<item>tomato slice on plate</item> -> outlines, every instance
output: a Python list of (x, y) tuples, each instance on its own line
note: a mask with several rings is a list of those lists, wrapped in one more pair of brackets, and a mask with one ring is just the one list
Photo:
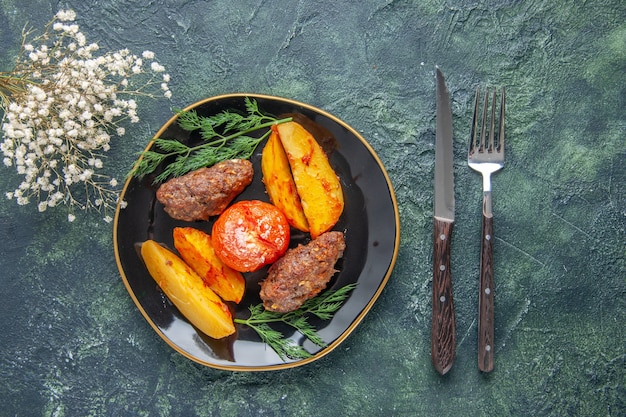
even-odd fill
[(290, 227), (286, 217), (280, 210), (273, 205), (259, 200), (249, 200), (235, 203), (224, 211), (214, 223), (212, 231), (214, 249), (219, 258), (228, 266), (240, 272), (252, 272), (272, 263), (285, 253), (288, 247), (290, 239)]

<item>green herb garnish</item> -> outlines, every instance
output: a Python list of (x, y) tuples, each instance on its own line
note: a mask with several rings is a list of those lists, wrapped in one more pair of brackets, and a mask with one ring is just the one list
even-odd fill
[(333, 317), (334, 313), (339, 310), (349, 293), (355, 288), (357, 284), (349, 284), (335, 291), (328, 291), (308, 300), (297, 310), (287, 313), (278, 313), (265, 310), (262, 304), (249, 307), (251, 316), (247, 319), (234, 319), (235, 323), (247, 325), (256, 331), (263, 341), (267, 344), (284, 360), (288, 358), (295, 359), (304, 359), (313, 356), (301, 346), (288, 339), (285, 339), (282, 333), (270, 327), (269, 323), (282, 322), (294, 328), (317, 346), (326, 347), (327, 345), (307, 320), (308, 315), (313, 315), (323, 320), (327, 320)]
[(224, 111), (212, 116), (199, 116), (195, 110), (178, 112), (178, 123), (181, 128), (190, 132), (198, 130), (204, 142), (196, 146), (189, 146), (175, 139), (155, 138), (153, 150), (145, 150), (131, 171), (128, 176), (142, 177), (153, 172), (168, 158), (174, 158), (155, 179), (155, 182), (161, 182), (172, 176), (177, 177), (197, 169), (211, 166), (219, 162), (231, 159), (246, 159), (250, 158), (258, 145), (270, 134), (270, 129), (259, 138), (248, 136), (252, 132), (292, 120), (292, 118), (277, 119), (261, 112), (256, 101), (245, 96), (245, 105), (247, 114), (243, 115), (234, 111)]

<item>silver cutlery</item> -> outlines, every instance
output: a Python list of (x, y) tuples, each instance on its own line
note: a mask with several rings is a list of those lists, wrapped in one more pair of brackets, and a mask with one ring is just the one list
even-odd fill
[(481, 371), (486, 372), (492, 371), (494, 366), (494, 282), (492, 246), (493, 242), (493, 221), (491, 187), (491, 174), (501, 169), (504, 165), (504, 149), (505, 141), (504, 130), (505, 100), (505, 91), (502, 87), (499, 113), (496, 112), (496, 89), (492, 93), (491, 106), (489, 108), (489, 90), (485, 91), (481, 121), (479, 126), (480, 87), (477, 88), (473, 119), (471, 128), (468, 155), (468, 164), (470, 168), (481, 173), (483, 180), (483, 209), (479, 288), (478, 347), (478, 366)]

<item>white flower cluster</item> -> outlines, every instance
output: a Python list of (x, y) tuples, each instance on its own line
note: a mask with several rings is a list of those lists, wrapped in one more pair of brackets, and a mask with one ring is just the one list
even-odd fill
[(29, 32), (24, 34), (23, 45), (14, 70), (9, 73), (0, 73), (0, 93), (4, 114), (1, 129), (5, 137), (0, 147), (4, 157), (4, 165), (15, 168), (23, 180), (17, 189), (5, 194), (22, 206), (36, 199), (39, 212), (60, 205), (69, 206), (69, 221), (75, 220), (75, 209), (95, 209), (103, 213), (107, 222), (112, 220), (110, 213), (114, 209), (119, 197), (118, 181), (98, 172), (103, 166), (103, 156), (110, 148), (111, 134), (124, 135), (126, 130), (119, 123), (124, 120), (138, 122), (136, 95), (155, 97), (148, 90), (153, 88), (168, 98), (172, 96), (168, 84), (170, 78), (164, 67), (154, 60), (154, 52), (144, 51), (142, 56), (136, 56), (126, 49), (97, 56), (98, 43), (88, 43), (77, 24), (72, 23), (76, 17), (72, 10), (59, 12), (47, 26), (43, 34), (28, 41)]

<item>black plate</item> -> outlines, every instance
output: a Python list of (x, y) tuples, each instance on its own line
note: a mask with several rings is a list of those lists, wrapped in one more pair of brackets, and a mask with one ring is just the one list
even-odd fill
[[(358, 286), (330, 321), (310, 320), (327, 344), (327, 348), (319, 348), (289, 328), (277, 328), (314, 355), (309, 359), (284, 361), (249, 328), (237, 324), (236, 334), (223, 340), (210, 339), (194, 328), (169, 301), (149, 275), (137, 251), (137, 244), (150, 238), (173, 248), (173, 227), (191, 224), (171, 219), (156, 200), (151, 178), (127, 180), (121, 198), (128, 204), (125, 209), (117, 209), (114, 222), (114, 248), (118, 267), (127, 290), (143, 315), (156, 332), (175, 350), (192, 360), (213, 368), (243, 371), (284, 369), (306, 364), (323, 356), (338, 346), (355, 328), (365, 316), (387, 283), (396, 260), (399, 246), (399, 217), (397, 203), (391, 182), (380, 160), (371, 147), (355, 130), (334, 116), (311, 106), (288, 99), (254, 94), (235, 94), (209, 98), (189, 106), (185, 110), (194, 109), (201, 115), (210, 115), (225, 110), (245, 110), (244, 97), (255, 99), (262, 111), (277, 116), (288, 113), (302, 114), (321, 127), (320, 132), (334, 136), (337, 147), (330, 157), (331, 164), (340, 178), (345, 198), (345, 209), (334, 230), (345, 231), (346, 249), (336, 268), (341, 271), (329, 282), (329, 288), (336, 289), (352, 282)], [(249, 306), (260, 303), (259, 284), (267, 272), (266, 268), (258, 272), (246, 274), (246, 290), (243, 300), (233, 307), (235, 317), (247, 318)], [(256, 199), (269, 201), (261, 180), (260, 158), (263, 142), (251, 159), (255, 168), (254, 181), (236, 200)], [(154, 137), (175, 138), (184, 141), (193, 140), (193, 135), (180, 129), (174, 115)], [(291, 246), (310, 240), (308, 234), (293, 231)], [(191, 223), (194, 227), (210, 232), (212, 221)]]

